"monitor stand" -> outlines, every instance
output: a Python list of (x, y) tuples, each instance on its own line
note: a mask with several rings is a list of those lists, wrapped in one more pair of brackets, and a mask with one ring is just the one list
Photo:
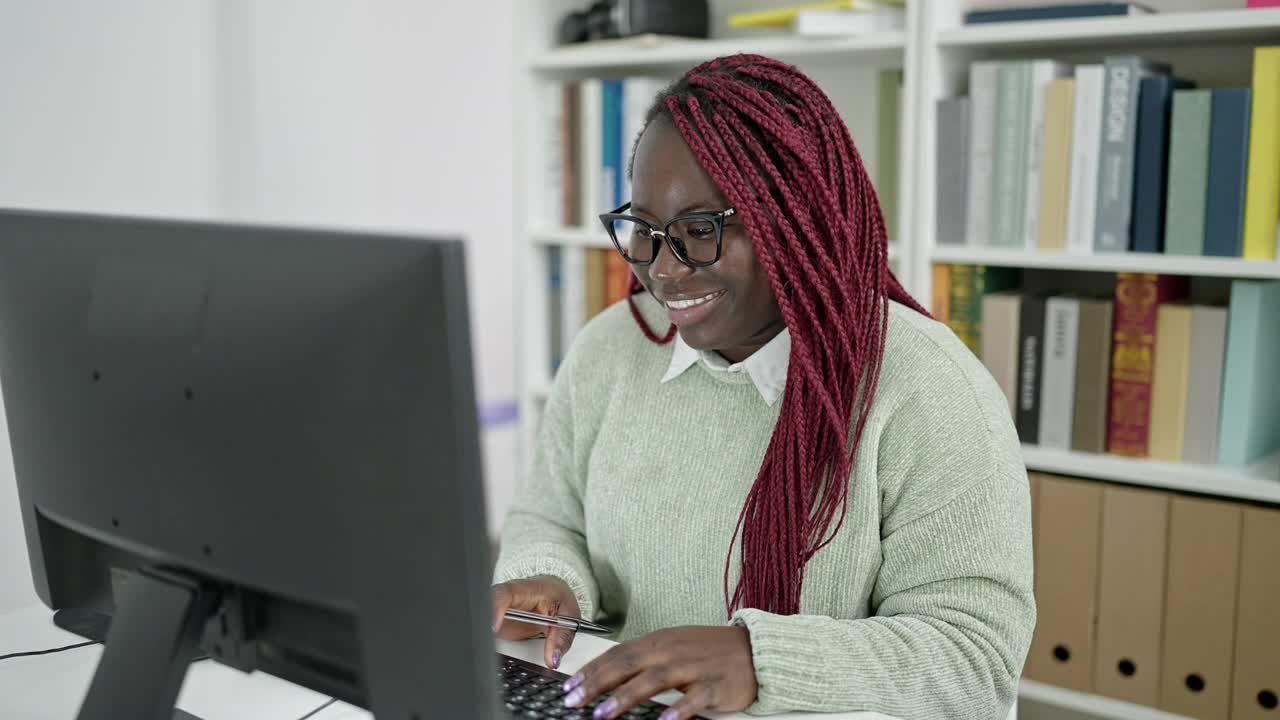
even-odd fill
[(117, 599), (117, 611), (111, 620), (111, 632), (77, 720), (109, 720), (121, 718), (149, 720), (200, 720), (194, 716), (174, 708), (180, 688), (208, 618), (217, 604), (217, 593), (190, 577), (147, 567), (132, 574)]

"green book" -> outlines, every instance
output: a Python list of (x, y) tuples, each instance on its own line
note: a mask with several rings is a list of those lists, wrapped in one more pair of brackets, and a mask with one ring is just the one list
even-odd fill
[(1217, 460), (1220, 465), (1247, 465), (1280, 449), (1280, 393), (1274, 390), (1276, 364), (1280, 354), (1280, 281), (1238, 281), (1233, 282), (1228, 317), (1227, 344), (1223, 378)]
[(950, 307), (947, 324), (975, 355), (981, 352), (982, 307), (984, 295), (1018, 287), (1020, 280), (1020, 270), (1015, 268), (962, 265), (952, 265), (951, 270)]
[(1173, 92), (1170, 126), (1164, 253), (1169, 254), (1204, 255), (1204, 246), (1212, 91), (1208, 89), (1186, 89)]
[(899, 240), (897, 229), (899, 169), (900, 162), (899, 153), (901, 138), (901, 106), (903, 75), (902, 70), (884, 70), (879, 73), (877, 134), (876, 179), (876, 191), (885, 222), (888, 236), (891, 242)]
[(1024, 233), (1027, 159), (1030, 137), (1031, 63), (1024, 61), (1001, 63), (998, 72), (993, 183), (992, 188), (992, 222), (991, 243), (993, 247), (1025, 247)]

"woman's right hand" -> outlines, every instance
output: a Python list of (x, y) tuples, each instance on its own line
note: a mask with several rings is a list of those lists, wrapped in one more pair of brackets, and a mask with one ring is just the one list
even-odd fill
[(572, 644), (575, 633), (561, 628), (550, 628), (514, 621), (506, 621), (504, 617), (508, 609), (522, 610), (550, 616), (561, 615), (580, 618), (580, 609), (575, 596), (568, 584), (558, 577), (544, 575), (506, 582), (493, 586), (494, 610), (494, 621), (493, 626), (498, 637), (505, 640), (526, 640), (544, 632), (547, 636), (544, 645), (544, 661), (549, 668), (556, 669)]

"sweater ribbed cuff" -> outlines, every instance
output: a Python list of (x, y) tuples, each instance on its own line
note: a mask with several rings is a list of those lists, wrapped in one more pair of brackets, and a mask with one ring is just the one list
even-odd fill
[(755, 609), (740, 609), (732, 615), (731, 623), (746, 628), (749, 632), (758, 690), (756, 702), (745, 711), (757, 715), (794, 711), (829, 711), (822, 700), (830, 694), (831, 673), (833, 658), (824, 656), (814, 638), (815, 629), (809, 619), (801, 616), (785, 617)]
[(554, 576), (565, 581), (575, 595), (582, 619), (594, 620), (596, 611), (595, 586), (584, 562), (571, 551), (555, 543), (539, 543), (521, 548), (510, 557), (502, 558), (495, 569), (494, 584), (542, 575)]

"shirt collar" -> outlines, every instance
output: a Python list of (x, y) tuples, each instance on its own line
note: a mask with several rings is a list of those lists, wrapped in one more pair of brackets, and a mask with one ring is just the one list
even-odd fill
[(665, 383), (679, 376), (700, 360), (709, 370), (720, 372), (747, 372), (755, 387), (767, 404), (772, 406), (782, 394), (785, 387), (791, 346), (789, 332), (785, 327), (779, 334), (742, 362), (732, 364), (714, 351), (699, 351), (689, 346), (677, 332), (673, 342), (673, 350), (670, 365), (660, 382)]

